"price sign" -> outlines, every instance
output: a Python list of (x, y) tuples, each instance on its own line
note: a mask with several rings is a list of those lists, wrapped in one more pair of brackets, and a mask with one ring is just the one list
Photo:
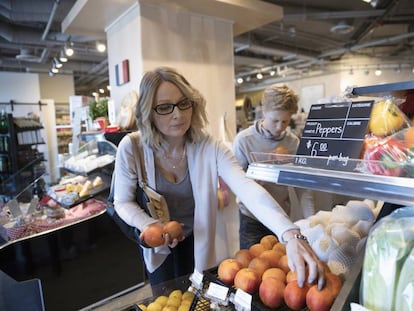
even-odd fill
[(226, 301), (229, 290), (230, 289), (226, 287), (213, 282), (211, 282), (207, 290), (206, 295), (210, 298), (212, 298), (220, 302), (224, 302)]
[[(312, 105), (306, 122), (297, 152), (296, 164), (301, 165), (340, 170), (353, 170), (356, 162), (348, 160), (359, 158), (367, 128), (373, 104), (373, 101), (362, 101), (360, 102), (353, 102)], [(302, 155), (307, 157), (300, 157)], [(315, 159), (308, 158), (315, 157)]]

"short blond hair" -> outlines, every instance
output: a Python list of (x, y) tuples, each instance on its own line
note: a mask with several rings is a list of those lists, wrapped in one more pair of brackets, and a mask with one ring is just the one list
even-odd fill
[(295, 93), (293, 89), (292, 89), (286, 85), (279, 85), (275, 84), (269, 86), (265, 89), (263, 93), (261, 102), (263, 111), (268, 111), (277, 110), (288, 111), (293, 114), (298, 111), (298, 106), (299, 96)]

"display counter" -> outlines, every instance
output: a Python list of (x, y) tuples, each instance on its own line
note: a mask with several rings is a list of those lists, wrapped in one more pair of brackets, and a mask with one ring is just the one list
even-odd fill
[(77, 310), (100, 301), (134, 289), (141, 286), (145, 280), (145, 271), (137, 246), (126, 238), (105, 211), (103, 208), (90, 215), (68, 222), (63, 221), (41, 232), (29, 231), (32, 229), (18, 230), (9, 230), (11, 240), (15, 234), (19, 238), (3, 243), (0, 248), (0, 270), (18, 281), (22, 281), (36, 278), (41, 280), (46, 310)]

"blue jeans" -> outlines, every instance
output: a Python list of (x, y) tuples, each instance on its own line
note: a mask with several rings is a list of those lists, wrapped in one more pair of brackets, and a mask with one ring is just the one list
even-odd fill
[(247, 249), (254, 244), (259, 243), (261, 238), (266, 235), (274, 235), (274, 233), (258, 221), (247, 216), (240, 212), (239, 211), (240, 217), (240, 226), (239, 230), (240, 244), (240, 249)]

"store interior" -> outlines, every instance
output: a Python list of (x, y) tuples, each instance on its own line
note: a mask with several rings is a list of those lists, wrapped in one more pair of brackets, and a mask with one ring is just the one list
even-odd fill
[[(414, 8), (409, 0), (396, 1), (386, 0), (371, 1), (355, 0), (345, 2), (309, 1), (250, 0), (245, 2), (208, 0), (197, 6), (192, 0), (157, 1), (143, 0), (112, 1), (74, 0), (8, 1), (0, 1), (0, 161), (0, 270), (5, 274), (0, 281), (13, 293), (20, 290), (26, 293), (27, 301), (10, 294), (10, 301), (0, 300), (0, 306), (37, 306), (32, 310), (142, 310), (135, 306), (144, 301), (147, 305), (153, 297), (137, 247), (124, 237), (105, 209), (110, 187), (117, 145), (124, 135), (136, 128), (131, 120), (141, 74), (160, 63), (175, 66), (188, 75), (206, 96), (210, 121), (208, 130), (214, 136), (231, 142), (237, 133), (261, 117), (261, 97), (265, 88), (273, 84), (286, 84), (297, 92), (300, 99), (296, 125), (302, 130), (313, 105), (366, 101), (374, 103), (390, 98), (399, 104), (409, 123), (413, 122), (414, 64)], [(326, 176), (318, 166), (299, 173), (278, 166), (264, 167), (259, 163), (248, 171), (254, 179), (313, 189), (319, 210), (328, 211), (353, 199), (371, 200), (381, 206), (385, 202), (384, 215), (401, 206), (412, 205), (414, 198), (409, 174), (398, 176), (360, 176), (337, 171)], [(360, 282), (363, 259), (358, 257), (331, 310), (349, 310), (349, 304), (358, 302), (359, 292), (355, 290)], [(86, 193), (70, 188), (87, 182), (94, 185)], [(64, 62), (58, 59), (70, 47), (75, 53)], [(97, 43), (105, 44), (106, 49), (98, 52)], [(304, 162), (308, 154), (299, 154)], [(198, 37), (205, 32), (204, 42)], [(247, 97), (251, 100), (249, 105), (244, 104)], [(227, 227), (235, 230), (232, 222)], [(189, 25), (190, 31), (181, 25)], [(276, 169), (278, 180), (274, 179)]]

